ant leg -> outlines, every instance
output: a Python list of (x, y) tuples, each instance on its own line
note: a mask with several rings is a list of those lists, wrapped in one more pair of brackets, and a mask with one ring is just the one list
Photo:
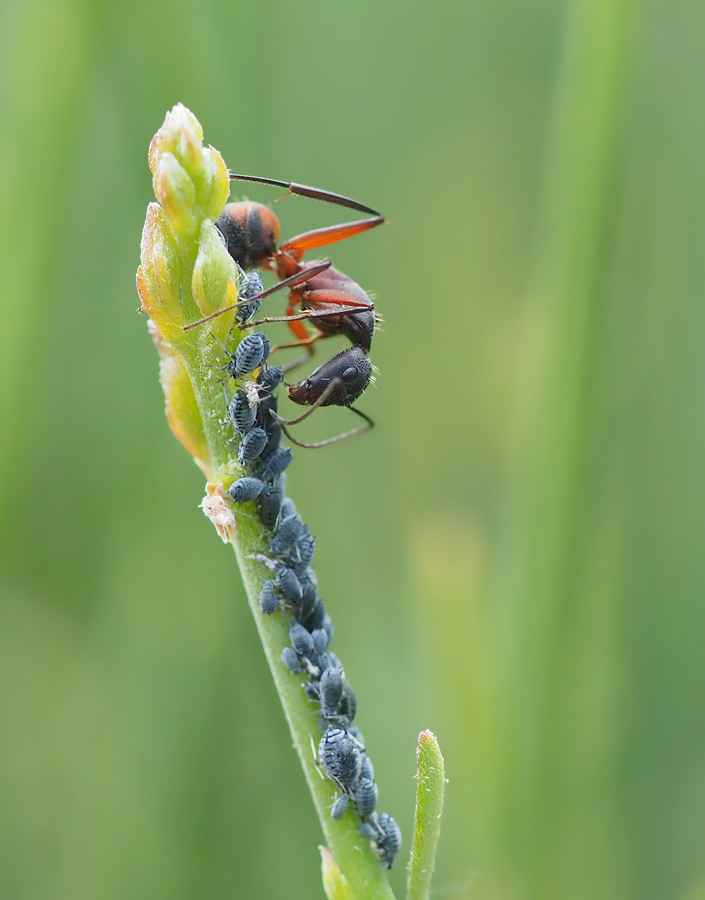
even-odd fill
[(275, 346), (270, 352), (270, 356), (277, 350), (287, 348), (291, 348), (299, 346), (306, 347), (306, 354), (298, 357), (282, 366), (283, 373), (287, 373), (301, 365), (309, 361), (314, 352), (313, 344), (317, 341), (332, 336), (321, 333), (317, 333), (302, 340)]
[(302, 252), (307, 250), (324, 246), (346, 239), (371, 229), (385, 222), (384, 216), (379, 215), (374, 218), (355, 221), (338, 225), (325, 227), (300, 234), (288, 240), (280, 246), (280, 252), (295, 251)]
[(286, 188), (289, 192), (353, 209), (375, 216), (381, 216), (377, 211), (346, 196), (305, 185), (256, 176), (239, 175), (230, 173), (230, 180), (246, 181), (272, 185)]
[(350, 406), (349, 409), (364, 419), (367, 424), (344, 433), (322, 441), (313, 443), (307, 443), (299, 441), (292, 436), (284, 423), (279, 419), (282, 430), (288, 439), (297, 446), (307, 449), (317, 449), (367, 431), (374, 427), (374, 423), (372, 419), (354, 407)]
[(262, 292), (254, 297), (233, 304), (199, 320), (184, 326), (183, 330), (187, 331), (203, 324), (224, 313), (250, 304), (257, 300), (261, 300), (280, 290), (293, 287), (304, 283), (332, 266), (329, 260), (311, 266), (281, 281), (273, 287)]
[[(256, 321), (244, 323), (241, 327), (242, 329), (269, 323), (284, 322), (295, 322), (305, 320), (313, 320), (321, 318), (328, 318), (338, 316), (347, 313), (353, 313), (369, 311), (375, 308), (372, 304), (363, 306), (349, 302), (345, 302), (345, 307), (350, 307), (343, 310), (310, 310), (300, 314), (291, 316), (273, 317), (264, 318)], [(342, 305), (344, 301), (335, 301)]]
[[(275, 352), (282, 349), (287, 349), (302, 346), (310, 347), (316, 341), (333, 336), (321, 333), (317, 333), (304, 339), (287, 343), (275, 345), (270, 352), (270, 356)], [(314, 353), (311, 348), (311, 353)]]

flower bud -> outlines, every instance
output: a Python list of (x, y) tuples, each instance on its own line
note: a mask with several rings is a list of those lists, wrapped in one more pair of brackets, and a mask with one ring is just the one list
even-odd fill
[(193, 457), (196, 462), (208, 478), (211, 465), (210, 453), (204, 431), (203, 423), (190, 376), (181, 355), (159, 332), (155, 324), (150, 321), (149, 326), (150, 334), (160, 355), (160, 380), (165, 394), (167, 418), (172, 431), (176, 437)]
[(199, 202), (205, 217), (216, 220), (222, 211), (230, 192), (229, 171), (220, 153), (214, 147), (209, 147), (203, 150), (203, 177), (201, 182), (197, 182), (197, 193)]
[(321, 853), (323, 885), (328, 900), (355, 900), (356, 895), (353, 892), (347, 880), (340, 870), (327, 848), (320, 846), (319, 849)]
[[(198, 253), (195, 264), (192, 281), (192, 290), (194, 299), (205, 316), (209, 315), (237, 301), (237, 291), (238, 273), (236, 265), (228, 253), (221, 237), (212, 221), (206, 219), (201, 226)], [(226, 334), (233, 320), (235, 311), (219, 318), (228, 319)]]
[(197, 168), (199, 164), (197, 158), (200, 154), (203, 135), (202, 127), (194, 114), (182, 104), (177, 104), (166, 114), (165, 121), (152, 140), (149, 150), (149, 167), (155, 176), (160, 158), (165, 153), (170, 153), (193, 175), (190, 170), (191, 161)]
[(154, 191), (178, 237), (194, 237), (199, 225), (199, 218), (196, 206), (196, 193), (194, 184), (185, 169), (171, 153), (165, 152), (160, 155), (153, 181)]
[(141, 263), (137, 275), (137, 284), (143, 311), (147, 312), (162, 334), (168, 334), (170, 326), (177, 327), (181, 325), (183, 317), (179, 297), (181, 278), (181, 258), (177, 241), (165, 213), (157, 203), (151, 203), (148, 208), (141, 244)]

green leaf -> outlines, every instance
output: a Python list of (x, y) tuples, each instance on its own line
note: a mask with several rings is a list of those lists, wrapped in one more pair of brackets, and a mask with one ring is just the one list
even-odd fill
[(437, 845), (440, 832), (440, 821), (443, 805), (445, 781), (444, 761), (435, 735), (429, 731), (420, 733), (417, 754), (417, 798), (413, 838), (409, 866), (407, 900), (427, 900), (434, 866)]

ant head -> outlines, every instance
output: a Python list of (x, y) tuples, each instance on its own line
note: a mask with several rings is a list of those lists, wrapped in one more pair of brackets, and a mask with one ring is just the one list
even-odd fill
[(268, 260), (276, 254), (280, 230), (279, 220), (269, 207), (248, 200), (226, 204), (216, 223), (224, 237), (228, 251), (235, 261), (244, 269), (268, 267)]
[(364, 391), (370, 382), (372, 374), (372, 366), (362, 347), (358, 345), (349, 348), (337, 354), (317, 368), (312, 374), (302, 381), (289, 387), (289, 397), (293, 402), (303, 405), (311, 405), (319, 399), (332, 382), (338, 382), (322, 405), (350, 406)]

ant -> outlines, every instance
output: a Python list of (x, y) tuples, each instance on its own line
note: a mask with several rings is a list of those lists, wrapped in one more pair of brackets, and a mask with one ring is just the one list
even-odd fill
[[(377, 211), (348, 197), (308, 186), (261, 177), (230, 174), (231, 180), (248, 181), (284, 187), (290, 192), (368, 213), (372, 218), (350, 222), (309, 231), (288, 240), (277, 249), (280, 226), (278, 218), (267, 206), (247, 200), (227, 204), (216, 223), (234, 260), (243, 269), (258, 267), (274, 271), (280, 283), (275, 286), (186, 326), (185, 330), (198, 326), (231, 309), (248, 305), (286, 287), (289, 293), (286, 315), (240, 323), (242, 329), (273, 322), (287, 322), (297, 340), (274, 349), (298, 346), (306, 347), (307, 356), (288, 364), (287, 371), (312, 355), (314, 341), (339, 334), (346, 336), (354, 345), (325, 362), (306, 378), (294, 385), (288, 385), (289, 397), (293, 402), (311, 407), (302, 416), (288, 421), (271, 412), (293, 444), (307, 448), (318, 448), (354, 435), (373, 427), (373, 420), (351, 405), (368, 386), (372, 377), (372, 365), (367, 357), (376, 323), (373, 304), (364, 290), (327, 261), (303, 262), (304, 251), (346, 239), (382, 224), (386, 220)], [(321, 405), (345, 406), (364, 419), (365, 425), (324, 441), (311, 444), (301, 442), (292, 437), (286, 426), (300, 423)], [(301, 320), (309, 320), (319, 333), (311, 336)], [(297, 305), (303, 311), (297, 315)]]
[[(261, 268), (275, 272), (281, 284), (259, 295), (258, 300), (284, 287), (290, 289), (285, 317), (268, 318), (247, 323), (244, 327), (279, 321), (287, 321), (297, 340), (281, 347), (304, 346), (311, 355), (314, 341), (340, 333), (369, 352), (375, 326), (374, 307), (367, 293), (346, 275), (327, 262), (303, 261), (305, 251), (347, 239), (384, 223), (386, 219), (375, 210), (348, 197), (309, 186), (261, 177), (230, 174), (231, 180), (247, 181), (284, 187), (290, 192), (368, 213), (371, 218), (316, 229), (293, 237), (277, 248), (281, 224), (272, 210), (262, 204), (247, 200), (227, 204), (216, 223), (223, 236), (229, 253), (242, 269)], [(188, 330), (240, 305), (235, 304), (184, 327)], [(302, 320), (310, 320), (320, 333), (312, 336), (307, 332)], [(296, 306), (305, 312), (296, 315)]]

